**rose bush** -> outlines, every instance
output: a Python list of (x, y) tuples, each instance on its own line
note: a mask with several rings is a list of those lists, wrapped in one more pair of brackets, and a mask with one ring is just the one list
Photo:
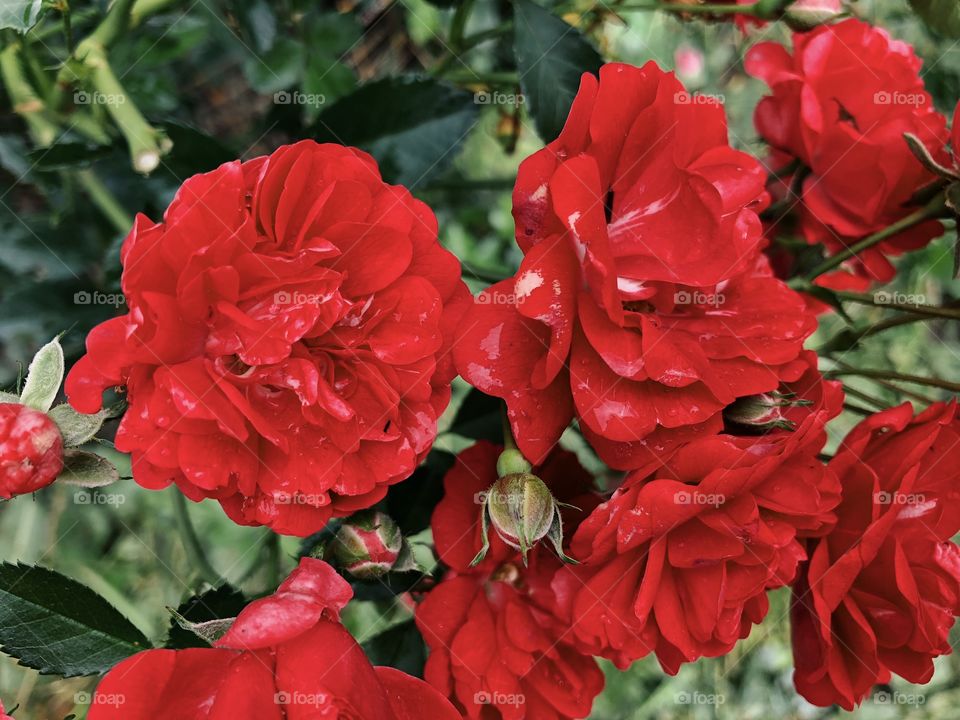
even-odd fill
[(72, 368), (65, 385), (71, 404), (82, 413), (99, 410), (104, 389), (124, 385), (129, 406), (116, 436), (117, 449), (131, 453), (135, 481), (154, 490), (174, 484), (191, 499), (215, 498), (237, 523), (268, 525), (280, 533), (305, 535), (320, 529), (329, 518), (370, 506), (383, 497), (389, 485), (407, 477), (429, 449), (436, 432), (436, 420), (448, 402), (454, 369), (448, 353), (458, 315), (467, 298), (456, 258), (437, 244), (434, 214), (405, 189), (383, 183), (373, 158), (355, 149), (304, 141), (246, 163), (234, 162), (185, 181), (160, 224), (139, 216), (122, 249), (123, 287), (129, 312), (94, 328), (87, 340), (87, 354)]

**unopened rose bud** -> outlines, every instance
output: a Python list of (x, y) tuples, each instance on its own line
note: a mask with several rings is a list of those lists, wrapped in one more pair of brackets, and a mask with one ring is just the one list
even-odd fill
[(562, 550), (562, 521), (558, 504), (544, 482), (531, 472), (532, 467), (519, 451), (507, 448), (499, 457), (497, 467), (500, 478), (484, 493), (481, 514), (483, 546), (471, 564), (477, 564), (484, 558), (489, 548), (488, 525), (492, 524), (498, 535), (510, 546), (519, 550), (525, 564), (528, 551), (539, 541), (546, 538), (552, 543), (559, 556), (566, 561), (576, 562), (565, 556)]
[(783, 408), (792, 406), (807, 405), (808, 401), (797, 399), (792, 396), (776, 392), (741, 397), (722, 411), (724, 419), (728, 424), (747, 428), (760, 432), (777, 429), (794, 430), (794, 423), (785, 417), (782, 412)]
[(330, 550), (335, 561), (344, 569), (358, 579), (375, 579), (389, 572), (395, 565), (403, 547), (403, 537), (396, 523), (386, 514), (376, 511), (363, 511), (352, 516), (344, 521), (331, 543)]
[(502, 539), (509, 545), (525, 553), (531, 547), (548, 533), (554, 517), (556, 506), (552, 495), (546, 485), (537, 477), (528, 473), (518, 473), (499, 478), (489, 490), (487, 496), (487, 505), (490, 521)]
[(788, 7), (784, 14), (784, 20), (791, 29), (802, 32), (810, 30), (818, 26), (835, 20), (845, 14), (841, 0), (798, 0)]
[(1, 403), (0, 408), (0, 498), (8, 499), (16, 495), (31, 493), (51, 484), (62, 470), (64, 454), (62, 436), (57, 426), (45, 413), (18, 403)]

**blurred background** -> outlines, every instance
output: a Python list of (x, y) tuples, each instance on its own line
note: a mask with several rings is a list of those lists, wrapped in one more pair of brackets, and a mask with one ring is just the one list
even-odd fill
[[(532, 118), (520, 85), (522, 59), (507, 0), (441, 1), (139, 0), (131, 4), (129, 26), (117, 29), (105, 22), (107, 2), (5, 0), (0, 10), (0, 232), (0, 388), (13, 389), (35, 349), (60, 332), (70, 366), (91, 326), (124, 310), (119, 285), (119, 246), (138, 211), (157, 221), (183, 179), (235, 158), (252, 158), (304, 137), (357, 145), (375, 154), (388, 180), (407, 185), (439, 215), (441, 240), (477, 278), (506, 277), (521, 258), (513, 240), (510, 193), (518, 164), (558, 122)], [(200, 582), (184, 547), (173, 492), (149, 492), (123, 481), (96, 493), (62, 486), (0, 504), (0, 560), (36, 563), (59, 570), (102, 594), (151, 638), (162, 642), (169, 625), (168, 606), (177, 607)], [(960, 666), (955, 656), (942, 658), (933, 683), (920, 689), (894, 681), (852, 714), (809, 706), (792, 689), (787, 596), (774, 594), (768, 619), (729, 656), (685, 666), (676, 678), (665, 676), (651, 657), (621, 674), (608, 667), (608, 686), (591, 716), (601, 720), (672, 718), (958, 718)], [(732, 144), (762, 156), (750, 115), (764, 87), (743, 73), (742, 54), (758, 39), (789, 41), (789, 31), (779, 23), (742, 31), (730, 23), (685, 22), (665, 13), (622, 9), (635, 3), (578, 1), (542, 5), (580, 31), (559, 43), (577, 73), (599, 59), (641, 64), (651, 59), (677, 72), (690, 90), (721, 95), (728, 111)], [(844, 335), (845, 320), (827, 315), (810, 347), (832, 342), (841, 362), (907, 374), (956, 378), (960, 355), (956, 322), (908, 323), (851, 344)], [(270, 591), (294, 564), (299, 542), (231, 524), (216, 505), (204, 503), (188, 510), (215, 569), (249, 596)], [(925, 61), (923, 76), (941, 111), (950, 115), (960, 94), (960, 44), (928, 29), (903, 0), (860, 0), (853, 12), (913, 44)], [(50, 679), (19, 666), (0, 656), (0, 696), (30, 720), (84, 718), (95, 679)], [(952, 279), (953, 232), (902, 260), (892, 291), (921, 295), (932, 305), (960, 300), (960, 284)], [(921, 406), (946, 394), (937, 388), (853, 378), (850, 408), (831, 426), (831, 448), (859, 418), (861, 409), (911, 399)], [(364, 641), (407, 620), (408, 609), (373, 599), (353, 606), (349, 623)], [(89, 36), (105, 39), (112, 77), (91, 76), (81, 59)], [(852, 307), (854, 322), (878, 322), (891, 315), (881, 307)], [(454, 432), (443, 432), (437, 447), (454, 452), (472, 442)], [(458, 385), (443, 426), (448, 429), (467, 390)], [(567, 440), (592, 470), (604, 472), (572, 435)], [(548, 75), (536, 79), (547, 94), (558, 80)]]

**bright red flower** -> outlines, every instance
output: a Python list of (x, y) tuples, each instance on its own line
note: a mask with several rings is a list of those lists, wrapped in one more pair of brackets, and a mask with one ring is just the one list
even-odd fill
[(2, 701), (0, 701), (0, 720), (15, 720), (11, 716), (7, 715)]
[(800, 296), (773, 277), (761, 255), (761, 226), (757, 213), (766, 205), (765, 172), (755, 159), (729, 147), (723, 108), (687, 93), (676, 78), (650, 63), (641, 69), (616, 63), (602, 67), (599, 79), (586, 73), (561, 136), (522, 163), (513, 195), (517, 240), (525, 255), (517, 275), (484, 291), (467, 315), (453, 352), (460, 375), (484, 392), (505, 399), (519, 448), (535, 463), (543, 460), (575, 413), (584, 432), (607, 463), (628, 470), (636, 454), (661, 443), (717, 431), (722, 409), (739, 397), (775, 389), (781, 377), (796, 371), (796, 358), (816, 323)]
[[(567, 629), (556, 617), (550, 579), (562, 563), (546, 548), (539, 545), (530, 555), (530, 566), (523, 567), (519, 553), (492, 532), (487, 557), (474, 569), (469, 565), (481, 546), (480, 497), (497, 479), (496, 464), (501, 448), (484, 441), (462, 452), (444, 480), (445, 496), (433, 513), (432, 526), (437, 552), (451, 571), (426, 597), (416, 610), (416, 621), (431, 651), (425, 669), (425, 678), (453, 700), (466, 717), (488, 720), (556, 720), (586, 717), (603, 686), (603, 676), (594, 659), (576, 650), (567, 637)], [(536, 473), (559, 499), (574, 502), (587, 509), (596, 502), (589, 491), (592, 481), (569, 452), (556, 451)]]
[(0, 498), (9, 499), (16, 495), (32, 493), (52, 483), (63, 469), (63, 440), (60, 431), (54, 422), (44, 413), (18, 403), (0, 403)]
[(915, 418), (910, 403), (868, 417), (849, 434), (829, 466), (843, 484), (843, 500), (837, 510), (838, 521), (831, 533), (811, 543), (810, 558), (795, 586), (792, 619), (796, 690), (816, 705), (838, 704), (849, 710), (859, 703), (875, 684), (887, 682), (893, 672), (914, 683), (927, 683), (934, 673), (933, 658), (951, 652), (948, 633), (960, 609), (960, 549), (950, 540), (960, 529), (960, 421), (955, 403), (936, 403)]
[[(887, 32), (853, 18), (840, 23), (793, 35), (793, 52), (774, 42), (759, 43), (749, 50), (746, 62), (747, 71), (769, 84), (772, 94), (762, 99), (755, 112), (755, 127), (774, 151), (771, 161), (775, 167), (785, 167), (796, 160), (803, 168), (801, 218), (803, 236), (812, 244), (824, 244), (828, 253), (836, 253), (909, 214), (912, 195), (935, 178), (917, 160), (903, 139), (903, 133), (913, 133), (943, 158), (947, 135), (945, 119), (937, 112), (919, 74), (921, 61), (907, 43), (891, 39)], [(863, 276), (880, 281), (890, 280), (896, 272), (887, 258), (922, 246), (943, 232), (939, 221), (926, 221), (864, 251), (849, 265)]]
[(175, 483), (191, 499), (215, 498), (238, 524), (265, 524), (284, 534), (306, 535), (322, 527), (332, 515), (350, 514), (383, 498), (388, 485), (405, 479), (433, 444), (437, 418), (448, 403), (454, 370), (447, 352), (459, 311), (468, 298), (456, 258), (438, 245), (436, 218), (404, 188), (383, 183), (374, 159), (357, 149), (304, 141), (249, 162), (232, 162), (186, 181), (158, 225), (140, 215), (122, 248), (123, 286), (129, 313), (94, 328), (87, 338), (87, 353), (70, 372), (65, 386), (72, 405), (83, 413), (99, 409), (103, 389), (124, 384), (130, 405), (116, 436), (117, 449), (131, 453), (135, 480), (154, 490)]
[(416, 720), (423, 717), (458, 720), (459, 715), (445, 698), (428, 684), (392, 668), (372, 666), (357, 643), (338, 621), (339, 611), (353, 594), (349, 586), (330, 566), (319, 560), (305, 557), (274, 595), (255, 601), (242, 611), (228, 632), (211, 648), (176, 650), (151, 650), (134, 655), (113, 668), (98, 685), (88, 717), (92, 720), (233, 720), (240, 717), (261, 720), (304, 720), (318, 718), (341, 718), (353, 720)]
[(825, 382), (815, 369), (815, 356), (808, 352), (809, 370), (800, 380), (782, 388), (811, 403), (782, 409), (793, 430), (783, 427), (757, 435), (726, 433), (689, 442), (650, 466), (629, 475), (620, 488), (581, 523), (571, 544), (571, 554), (584, 564), (563, 569), (552, 582), (559, 609), (582, 650), (606, 656), (622, 668), (653, 651), (666, 672), (675, 675), (682, 663), (725, 654), (761, 620), (769, 607), (765, 591), (791, 583), (805, 554), (802, 538), (824, 532), (834, 520), (832, 511), (839, 501), (840, 484), (817, 456), (825, 441), (824, 423), (839, 412), (843, 396), (837, 383)]

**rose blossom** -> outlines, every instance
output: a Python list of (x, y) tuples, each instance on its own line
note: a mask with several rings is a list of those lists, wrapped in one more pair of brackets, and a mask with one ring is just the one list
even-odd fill
[(630, 475), (608, 501), (596, 508), (579, 526), (569, 552), (583, 564), (562, 569), (551, 582), (563, 620), (569, 624), (581, 650), (610, 658), (621, 668), (653, 651), (666, 672), (676, 675), (682, 663), (725, 654), (764, 617), (768, 608), (767, 590), (790, 584), (805, 557), (803, 538), (823, 533), (834, 522), (833, 509), (839, 501), (840, 486), (834, 474), (816, 457), (826, 439), (824, 423), (839, 412), (843, 396), (837, 383), (824, 381), (815, 368), (815, 356), (807, 354), (809, 369), (799, 381), (783, 386), (782, 392), (810, 404), (795, 404), (782, 410), (783, 422), (759, 435), (743, 429), (694, 440)]
[(273, 595), (255, 601), (246, 607), (214, 647), (179, 650), (148, 650), (125, 660), (112, 669), (100, 683), (93, 698), (88, 720), (232, 720), (239, 717), (261, 720), (301, 720), (324, 717), (357, 720), (417, 720), (424, 717), (458, 720), (459, 716), (449, 702), (425, 682), (388, 667), (373, 667), (351, 635), (339, 622), (339, 612), (353, 595), (350, 587), (327, 563), (306, 557)]
[[(561, 564), (551, 551), (539, 544), (529, 555), (529, 565), (524, 567), (519, 553), (491, 531), (490, 548), (484, 560), (473, 569), (469, 565), (481, 546), (480, 497), (497, 479), (496, 465), (501, 448), (483, 441), (462, 452), (444, 480), (445, 495), (434, 511), (431, 524), (438, 553), (450, 571), (417, 608), (416, 621), (430, 649), (424, 678), (453, 700), (466, 717), (488, 720), (557, 720), (586, 717), (603, 686), (603, 675), (593, 658), (575, 649), (565, 627), (556, 617), (550, 580)], [(590, 492), (591, 480), (570, 452), (556, 451), (536, 472), (558, 497), (586, 509), (597, 503)]]
[[(769, 85), (772, 94), (762, 99), (755, 112), (755, 128), (772, 149), (771, 164), (780, 169), (799, 162), (801, 177), (801, 233), (810, 244), (823, 244), (828, 254), (835, 254), (911, 213), (911, 196), (935, 177), (918, 162), (902, 137), (909, 131), (945, 158), (946, 120), (937, 112), (919, 74), (921, 62), (909, 45), (891, 38), (886, 31), (852, 19), (793, 36), (793, 53), (777, 43), (765, 42), (751, 47), (746, 60), (747, 71)], [(887, 282), (896, 272), (887, 257), (921, 247), (943, 232), (940, 222), (925, 221), (860, 253), (848, 265), (862, 277)]]
[(913, 683), (927, 683), (934, 674), (933, 658), (950, 652), (949, 631), (960, 610), (960, 549), (950, 540), (960, 529), (960, 424), (955, 403), (936, 403), (914, 418), (910, 403), (865, 418), (846, 438), (829, 466), (843, 484), (843, 501), (837, 509), (838, 523), (828, 535), (810, 543), (809, 558), (794, 589), (792, 627), (795, 668), (794, 679), (798, 692), (815, 705), (838, 704), (851, 711), (876, 684), (888, 682), (893, 672)]
[(121, 251), (127, 314), (94, 327), (87, 339), (87, 354), (71, 370), (65, 386), (72, 406), (84, 413), (98, 410), (104, 388), (125, 385), (130, 403), (115, 439), (118, 450), (131, 453), (134, 479), (142, 486), (157, 490), (174, 482), (190, 499), (216, 498), (236, 523), (268, 525), (280, 533), (305, 535), (322, 527), (332, 515), (345, 515), (381, 500), (389, 484), (405, 479), (433, 444), (437, 418), (448, 403), (453, 369), (448, 353), (454, 325), (467, 296), (456, 258), (438, 245), (435, 215), (404, 188), (383, 183), (374, 159), (357, 149), (304, 141), (248, 162), (235, 161), (186, 180), (158, 225), (140, 214)]
[(649, 62), (643, 69), (621, 64), (606, 64), (598, 77), (585, 74), (561, 136), (522, 163), (513, 195), (517, 240), (525, 256), (515, 277), (487, 288), (466, 315), (453, 353), (461, 375), (481, 391), (504, 399), (519, 448), (534, 462), (542, 461), (573, 416), (604, 461), (618, 469), (631, 469), (640, 453), (657, 452), (659, 445), (717, 431), (723, 408), (743, 396), (775, 389), (780, 381), (803, 370), (796, 364), (803, 342), (816, 326), (801, 297), (772, 275), (761, 253), (762, 228), (757, 214), (767, 203), (765, 170), (755, 159), (729, 146), (723, 108), (709, 98), (689, 94), (675, 77)]

